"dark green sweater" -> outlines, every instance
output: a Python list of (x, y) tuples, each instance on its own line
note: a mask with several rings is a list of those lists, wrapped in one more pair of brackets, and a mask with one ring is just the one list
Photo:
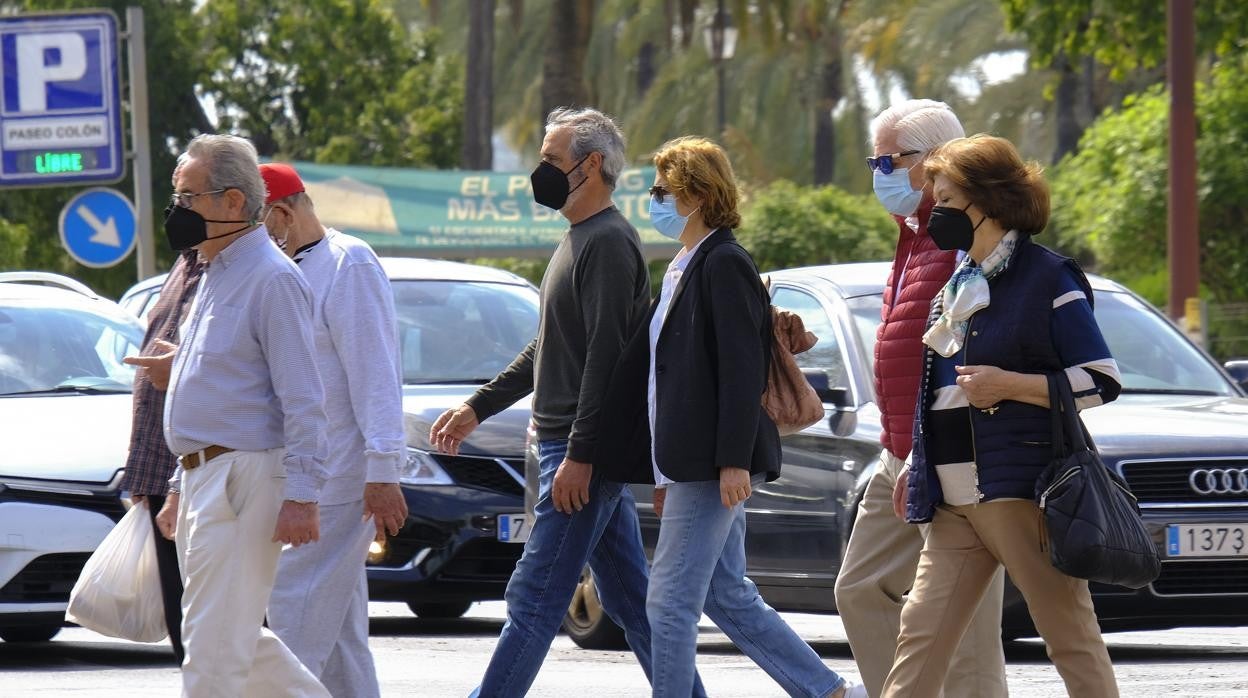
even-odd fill
[(538, 335), (506, 369), (467, 400), (481, 422), (498, 413), (532, 391), (534, 395), (532, 415), (540, 441), (569, 439), (568, 459), (592, 463), (600, 403), (621, 350), (649, 305), (649, 279), (638, 233), (616, 208), (610, 207), (571, 227), (559, 244), (541, 281), (541, 316)]

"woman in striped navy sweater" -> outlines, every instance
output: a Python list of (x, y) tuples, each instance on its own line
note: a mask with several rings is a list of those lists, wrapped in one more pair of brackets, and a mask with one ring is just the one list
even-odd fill
[(981, 135), (949, 142), (933, 153), (925, 166), (936, 202), (927, 231), (941, 248), (967, 252), (943, 291), (935, 298), (926, 334), (926, 370), (915, 422), (915, 441), (907, 477), (900, 479), (894, 502), (909, 522), (931, 524), (914, 585), (903, 610), (897, 652), (883, 694), (890, 697), (938, 696), (953, 653), (993, 575), (1002, 564), (1021, 592), (1070, 696), (1105, 698), (1118, 695), (1112, 667), (1100, 634), (1086, 581), (1067, 577), (1055, 569), (1040, 546), (1041, 515), (1033, 498), (1035, 481), (1052, 455), (1047, 374), (1061, 372), (1069, 379), (1081, 409), (1114, 400), (1121, 388), (1118, 370), (1092, 314), (1092, 291), (1077, 263), (1031, 241), (1048, 223), (1050, 194), (1037, 165), (1025, 163), (1007, 140)]

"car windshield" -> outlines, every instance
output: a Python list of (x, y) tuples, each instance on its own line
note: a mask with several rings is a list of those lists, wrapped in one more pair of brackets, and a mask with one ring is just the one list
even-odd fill
[[(1127, 293), (1102, 291), (1096, 293), (1095, 316), (1122, 374), (1123, 393), (1235, 395), (1234, 389), (1212, 362), (1187, 342), (1177, 330), (1160, 315), (1135, 297)], [(847, 301), (868, 362), (874, 364), (875, 329), (879, 324), (882, 300), (879, 295), (852, 298)]]
[(538, 327), (538, 294), (530, 287), (512, 284), (454, 281), (410, 281), (394, 280), (393, 284), (399, 328), (404, 384), (484, 383), (506, 368), (536, 335)]
[(138, 355), (143, 336), (142, 327), (136, 322), (83, 309), (17, 301), (0, 301), (0, 396), (57, 392), (106, 393), (130, 392), (134, 376), (134, 368), (121, 362), (126, 355)]

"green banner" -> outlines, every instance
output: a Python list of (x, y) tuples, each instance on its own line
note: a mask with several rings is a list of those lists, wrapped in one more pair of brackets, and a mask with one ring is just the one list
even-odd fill
[[(291, 162), (301, 176), (323, 224), (365, 239), (381, 254), (441, 257), (548, 255), (569, 226), (561, 214), (534, 203), (528, 173), (420, 170), (400, 168), (326, 165)], [(648, 191), (655, 175), (652, 167), (626, 169), (618, 179), (613, 198), (620, 211), (638, 230), (650, 256), (670, 256), (677, 247), (653, 229), (648, 216)]]

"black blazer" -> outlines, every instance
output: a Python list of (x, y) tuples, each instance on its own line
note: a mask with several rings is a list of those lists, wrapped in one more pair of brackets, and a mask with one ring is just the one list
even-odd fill
[[(656, 426), (655, 455), (665, 475), (677, 482), (717, 480), (721, 467), (741, 467), (774, 481), (779, 475), (781, 450), (778, 431), (761, 406), (772, 343), (769, 299), (753, 260), (728, 229), (720, 229), (711, 234), (696, 251), (675, 290), (656, 348)], [(654, 483), (647, 401), (649, 364), (649, 325), (657, 307), (657, 297), (620, 356), (601, 408), (595, 470), (609, 481)]]

